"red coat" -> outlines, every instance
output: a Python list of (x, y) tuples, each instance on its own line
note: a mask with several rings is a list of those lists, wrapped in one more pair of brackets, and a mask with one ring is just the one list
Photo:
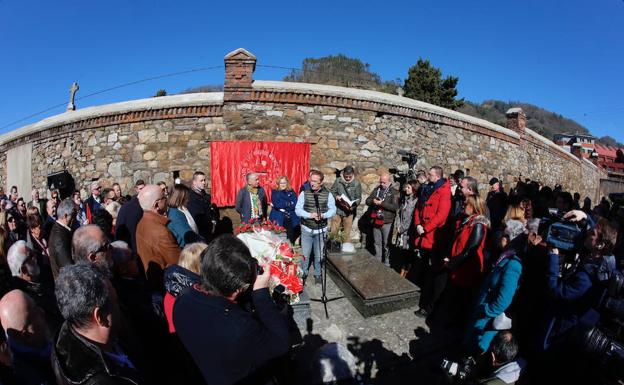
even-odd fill
[[(484, 257), (483, 253), (486, 241), (487, 230), (484, 235), (475, 251), (460, 265), (456, 269), (451, 272), (450, 277), (451, 283), (462, 288), (475, 288), (479, 286), (485, 268)], [(483, 216), (474, 215), (464, 223), (462, 220), (458, 221), (454, 241), (451, 252), (451, 259), (458, 256), (465, 248), (475, 225), (480, 224), (486, 227), (484, 230), (489, 226), (489, 221)], [(475, 253), (477, 258), (471, 256)]]
[(418, 203), (414, 215), (414, 226), (423, 225), (425, 232), (422, 236), (416, 236), (415, 244), (417, 248), (428, 249), (433, 249), (435, 245), (438, 247), (442, 246), (438, 238), (445, 236), (441, 230), (445, 224), (451, 208), (451, 193), (450, 184), (447, 179), (440, 187), (435, 190), (424, 204)]

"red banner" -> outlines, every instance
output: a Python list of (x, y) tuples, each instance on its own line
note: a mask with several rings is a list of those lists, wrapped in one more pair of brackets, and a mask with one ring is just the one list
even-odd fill
[(259, 175), (260, 185), (265, 189), (270, 203), (271, 190), (277, 188), (276, 182), (280, 176), (285, 175), (290, 181), (292, 188), (298, 193), (299, 187), (306, 181), (309, 170), (310, 148), (310, 143), (272, 142), (244, 142), (225, 141), (221, 142), (211, 142), (211, 186), (212, 202), (220, 207), (234, 206), (238, 190), (246, 185), (245, 176), (249, 173), (255, 173)]

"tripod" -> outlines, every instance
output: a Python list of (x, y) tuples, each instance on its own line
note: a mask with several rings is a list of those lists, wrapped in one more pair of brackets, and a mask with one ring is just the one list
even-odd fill
[[(323, 227), (318, 235), (317, 239), (319, 250), (322, 250), (319, 256), (314, 256), (320, 258), (321, 270), (321, 278), (322, 282), (321, 289), (321, 297), (318, 299), (311, 299), (311, 301), (323, 303), (326, 316), (326, 319), (329, 319), (327, 304), (333, 301), (344, 298), (344, 296), (341, 296), (329, 299), (327, 296), (327, 258), (328, 256), (326, 244), (327, 238), (327, 227)], [(318, 193), (313, 193), (317, 215), (317, 222), (321, 227), (322, 215), (318, 199)]]

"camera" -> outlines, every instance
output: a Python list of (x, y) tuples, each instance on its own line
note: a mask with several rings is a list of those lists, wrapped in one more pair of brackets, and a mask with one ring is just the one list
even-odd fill
[(579, 223), (567, 221), (558, 213), (551, 211), (549, 215), (541, 219), (538, 231), (541, 237), (545, 240), (547, 244), (560, 250), (566, 252), (571, 252), (578, 249), (582, 240), (583, 230), (584, 226), (579, 226)]
[(414, 169), (416, 165), (418, 158), (417, 154), (406, 150), (398, 150), (397, 154), (401, 155), (401, 160), (408, 163), (408, 169), (404, 171), (397, 168), (390, 168), (389, 172), (394, 175), (395, 180), (400, 184), (401, 188), (408, 181), (417, 179), (416, 177)]
[(608, 315), (615, 316), (618, 321), (624, 322), (624, 298), (620, 298), (624, 295), (624, 275), (618, 271), (614, 271), (609, 278), (606, 285), (606, 290), (601, 303), (601, 309), (607, 312)]
[(440, 367), (445, 374), (457, 381), (462, 382), (469, 378), (474, 371), (476, 365), (476, 361), (472, 357), (468, 357), (463, 359), (458, 362), (450, 361), (452, 360), (443, 359)]
[(584, 326), (579, 328), (577, 337), (577, 341), (580, 345), (582, 351), (586, 354), (588, 358), (596, 362), (597, 375), (604, 378), (619, 379), (624, 379), (624, 345), (618, 335), (608, 330), (597, 327)]

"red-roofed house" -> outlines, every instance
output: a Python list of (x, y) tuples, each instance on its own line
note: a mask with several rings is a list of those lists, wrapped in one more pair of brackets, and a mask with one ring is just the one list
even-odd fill
[(609, 179), (624, 180), (624, 149), (620, 148), (620, 149), (609, 146), (595, 144), (596, 155), (591, 158), (593, 162), (607, 171)]

